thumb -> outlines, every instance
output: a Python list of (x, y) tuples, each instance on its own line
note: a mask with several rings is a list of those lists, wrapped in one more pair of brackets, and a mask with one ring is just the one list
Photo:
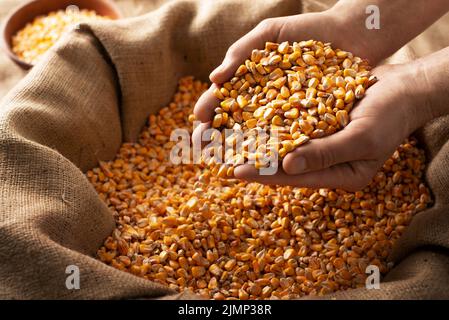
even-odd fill
[(312, 171), (320, 170), (328, 168), (337, 164), (348, 162), (355, 160), (367, 160), (366, 147), (364, 143), (362, 143), (363, 137), (350, 129), (349, 125), (343, 130), (336, 133), (330, 136), (313, 140), (307, 144), (298, 148), (285, 156), (282, 164), (285, 172), (290, 175), (294, 175)]
[(264, 20), (260, 23), (252, 30), (233, 44), (228, 50), (222, 64), (213, 71), (210, 75), (211, 82), (216, 83), (223, 83), (232, 78), (237, 68), (249, 58), (253, 49), (257, 48), (262, 49), (267, 41), (275, 41), (278, 33), (278, 21), (272, 18)]

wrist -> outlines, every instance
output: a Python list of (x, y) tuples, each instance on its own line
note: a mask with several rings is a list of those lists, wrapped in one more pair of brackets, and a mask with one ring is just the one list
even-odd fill
[(401, 79), (398, 80), (406, 84), (405, 87), (405, 103), (408, 107), (407, 110), (409, 117), (408, 130), (410, 134), (419, 128), (425, 125), (425, 124), (436, 116), (434, 113), (432, 106), (433, 104), (431, 100), (432, 94), (431, 86), (429, 82), (425, 65), (419, 60), (412, 61), (414, 62), (401, 65), (402, 73)]
[(332, 25), (336, 27), (332, 31), (336, 38), (341, 40), (342, 45), (341, 49), (350, 51), (362, 58), (368, 60), (373, 67), (377, 65), (381, 61), (388, 57), (391, 53), (385, 45), (385, 36), (381, 34), (380, 30), (375, 30), (367, 29), (366, 24), (366, 20), (368, 16), (366, 12), (366, 8), (367, 4), (363, 1), (348, 1), (340, 0), (332, 7), (326, 11), (327, 15), (332, 19)]
[(364, 59), (368, 59), (371, 63), (375, 63), (378, 61), (373, 61), (372, 52), (375, 47), (373, 45), (373, 39), (372, 34), (370, 39), (365, 38), (365, 10), (350, 2), (340, 1), (337, 4), (324, 12), (330, 22), (328, 24), (330, 33), (335, 40), (334, 42), (340, 49), (350, 51), (354, 54)]

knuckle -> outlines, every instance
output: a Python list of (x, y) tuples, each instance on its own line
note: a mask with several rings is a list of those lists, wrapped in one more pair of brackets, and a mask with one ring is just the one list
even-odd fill
[(256, 26), (257, 27), (253, 30), (261, 34), (266, 35), (267, 35), (273, 32), (273, 30), (278, 28), (278, 23), (279, 19), (277, 18), (268, 18), (263, 20)]
[(232, 58), (236, 55), (238, 48), (238, 47), (237, 43), (233, 43), (228, 49), (226, 56), (230, 58)]
[(317, 147), (317, 157), (318, 157), (317, 161), (314, 161), (314, 164), (319, 167), (316, 169), (321, 169), (328, 168), (335, 164), (335, 158), (334, 154), (330, 148), (319, 147), (318, 149)]
[(273, 23), (274, 22), (274, 18), (268, 18), (263, 20), (257, 25), (256, 29), (263, 30), (270, 28), (270, 27)]

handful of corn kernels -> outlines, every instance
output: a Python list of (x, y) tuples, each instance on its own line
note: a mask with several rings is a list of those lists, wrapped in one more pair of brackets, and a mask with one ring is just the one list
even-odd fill
[(427, 208), (433, 201), (424, 180), (425, 154), (413, 137), (404, 141), (378, 171), (369, 185), (357, 192), (347, 192), (341, 189), (317, 189), (286, 186), (265, 185), (234, 179), (224, 179), (212, 174), (210, 168), (189, 163), (177, 164), (170, 161), (173, 143), (168, 143), (172, 130), (184, 129), (192, 133), (192, 110), (199, 97), (207, 88), (207, 84), (187, 77), (180, 80), (178, 89), (172, 101), (158, 112), (149, 116), (148, 123), (136, 143), (123, 143), (114, 160), (99, 163), (99, 167), (87, 171), (87, 177), (110, 210), (116, 222), (116, 228), (96, 254), (99, 259), (110, 266), (179, 291), (193, 291), (205, 298), (222, 299), (291, 299), (309, 295), (322, 295), (340, 290), (366, 286), (368, 266), (377, 266), (383, 275), (394, 266), (388, 259), (394, 246), (415, 214)]
[[(257, 169), (268, 166), (266, 159), (276, 152), (279, 160), (287, 154), (312, 139), (328, 136), (344, 128), (350, 121), (349, 114), (357, 100), (362, 99), (366, 89), (377, 80), (371, 74), (368, 62), (346, 51), (331, 48), (331, 44), (312, 40), (292, 43), (284, 42), (279, 44), (267, 42), (263, 50), (253, 50), (250, 58), (238, 68), (233, 78), (214, 90), (214, 94), (220, 101), (220, 106), (215, 109), (215, 114), (211, 127), (220, 129), (227, 144), (235, 143), (234, 135), (224, 137), (224, 128), (245, 132), (242, 152), (235, 154), (230, 163), (218, 164), (214, 157), (204, 161), (220, 176), (225, 177), (233, 174), (233, 164), (251, 159)], [(261, 130), (268, 134), (268, 139), (261, 141), (257, 137)], [(254, 152), (250, 151), (252, 145)]]

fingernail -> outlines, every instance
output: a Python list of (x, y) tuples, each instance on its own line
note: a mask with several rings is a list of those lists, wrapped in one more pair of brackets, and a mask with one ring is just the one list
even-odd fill
[(234, 169), (234, 175), (236, 178), (240, 178), (241, 176), (242, 171), (242, 167), (240, 164), (238, 167), (237, 165)]
[(291, 174), (299, 174), (304, 172), (305, 170), (306, 172), (307, 166), (306, 160), (304, 157), (300, 156), (298, 157), (296, 157), (292, 163), (292, 168), (290, 168), (288, 173)]

